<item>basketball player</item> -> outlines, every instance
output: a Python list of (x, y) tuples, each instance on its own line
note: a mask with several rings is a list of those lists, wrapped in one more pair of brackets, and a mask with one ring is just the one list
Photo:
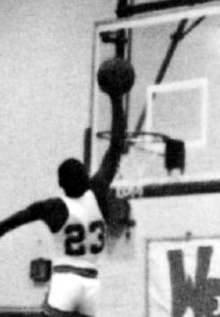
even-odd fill
[(34, 221), (41, 220), (47, 225), (54, 238), (55, 253), (52, 262), (52, 275), (48, 295), (44, 307), (44, 315), (54, 317), (91, 317), (95, 315), (99, 290), (99, 286), (97, 262), (104, 247), (105, 239), (105, 220), (108, 219), (108, 208), (107, 199), (109, 187), (113, 179), (116, 172), (122, 150), (124, 129), (125, 126), (123, 108), (120, 96), (113, 96), (113, 91), (111, 96), (112, 106), (112, 135), (109, 147), (105, 155), (101, 165), (97, 173), (90, 179), (84, 165), (79, 161), (73, 158), (66, 159), (58, 168), (58, 181), (59, 185), (63, 190), (63, 195), (43, 201), (36, 202), (32, 204), (25, 209), (14, 214), (0, 223), (0, 237), (11, 230)]

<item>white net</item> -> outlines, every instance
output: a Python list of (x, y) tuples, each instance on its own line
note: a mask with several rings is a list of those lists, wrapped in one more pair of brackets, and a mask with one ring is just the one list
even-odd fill
[(120, 165), (118, 172), (115, 178), (115, 183), (126, 182), (124, 181), (134, 184), (140, 181), (149, 179), (153, 177), (164, 176), (167, 174), (164, 164), (165, 151), (166, 145), (162, 137), (156, 137), (152, 135), (140, 135), (129, 139), (129, 145), (127, 153), (122, 154)]

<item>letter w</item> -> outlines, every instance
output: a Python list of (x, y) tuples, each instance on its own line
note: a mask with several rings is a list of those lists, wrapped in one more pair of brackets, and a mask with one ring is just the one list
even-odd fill
[(194, 285), (191, 277), (186, 276), (184, 268), (183, 256), (183, 252), (180, 250), (176, 250), (168, 251), (168, 257), (170, 268), (171, 283), (172, 295), (172, 317), (183, 317), (187, 307), (191, 307), (194, 312), (195, 317), (201, 317), (205, 316), (206, 310), (206, 294), (207, 278), (209, 270), (210, 264), (210, 259), (213, 251), (213, 247), (199, 247), (197, 255), (197, 263), (195, 281)]

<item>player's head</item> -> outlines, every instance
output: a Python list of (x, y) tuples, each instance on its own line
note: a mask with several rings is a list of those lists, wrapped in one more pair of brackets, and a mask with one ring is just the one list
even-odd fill
[(59, 184), (63, 189), (67, 196), (76, 198), (81, 196), (89, 189), (90, 185), (89, 177), (85, 166), (78, 160), (73, 158), (69, 158), (62, 163), (61, 164), (58, 169), (58, 174)]

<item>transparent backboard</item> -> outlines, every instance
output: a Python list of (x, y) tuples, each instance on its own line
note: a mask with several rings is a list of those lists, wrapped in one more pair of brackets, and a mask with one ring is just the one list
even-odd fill
[(91, 172), (94, 173), (98, 168), (109, 143), (109, 140), (98, 138), (97, 133), (101, 131), (111, 131), (111, 108), (109, 96), (103, 93), (98, 86), (96, 77), (98, 68), (103, 61), (115, 56), (115, 44), (103, 42), (103, 33), (124, 31), (129, 41), (126, 47), (126, 53), (135, 69), (136, 76), (135, 83), (125, 101), (125, 108), (127, 116), (127, 131), (144, 131), (165, 134), (172, 138), (184, 141), (185, 145), (185, 170), (184, 175), (179, 175), (179, 170), (169, 175), (164, 163), (164, 144), (160, 143), (151, 145), (147, 139), (145, 145), (143, 141), (140, 148), (138, 144), (129, 147), (129, 151), (123, 154), (119, 170), (114, 181), (115, 187), (125, 184), (136, 185), (141, 184), (168, 183), (174, 181), (205, 179), (209, 180), (220, 179), (220, 41), (220, 5), (216, 1), (210, 5), (196, 5), (192, 7), (182, 7), (120, 20), (100, 22), (95, 25), (93, 83), (91, 118), (92, 135), (91, 142)]

